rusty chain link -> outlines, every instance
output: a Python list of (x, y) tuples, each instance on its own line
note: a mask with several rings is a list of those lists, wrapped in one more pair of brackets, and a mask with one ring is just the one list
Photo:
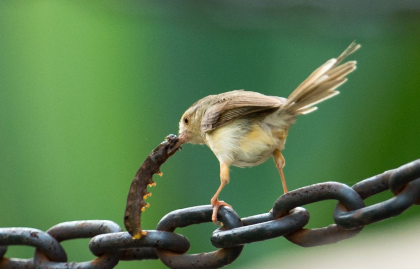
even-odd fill
[[(209, 253), (187, 254), (190, 244), (187, 238), (174, 232), (176, 228), (211, 221), (212, 208), (210, 205), (193, 207), (172, 211), (161, 219), (156, 230), (148, 230), (147, 235), (138, 240), (134, 239), (126, 232), (121, 232), (121, 228), (116, 223), (105, 220), (72, 221), (59, 224), (51, 228), (46, 232), (31, 228), (0, 228), (0, 268), (114, 268), (120, 260), (159, 259), (170, 268), (219, 268), (231, 263), (239, 256), (245, 244), (283, 236), (293, 243), (306, 247), (329, 244), (353, 237), (361, 231), (365, 225), (399, 215), (413, 204), (420, 204), (420, 159), (394, 169), (364, 180), (351, 187), (337, 182), (327, 182), (304, 187), (282, 195), (275, 202), (271, 212), (241, 219), (232, 208), (221, 207), (217, 218), (223, 222), (223, 227), (216, 230), (211, 236), (212, 245), (221, 249)], [(309, 220), (309, 213), (301, 206), (332, 198), (338, 202), (333, 214), (334, 224), (319, 229), (303, 229)], [(92, 238), (89, 244), (89, 249), (97, 258), (91, 261), (79, 263), (67, 261), (67, 255), (59, 242), (77, 238)], [(8, 245), (27, 245), (36, 247), (34, 257), (30, 259), (4, 258)], [(386, 190), (390, 190), (395, 195), (388, 200), (366, 207), (363, 200)]]

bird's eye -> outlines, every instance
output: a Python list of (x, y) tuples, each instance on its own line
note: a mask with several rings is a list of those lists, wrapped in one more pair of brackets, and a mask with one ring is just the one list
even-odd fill
[(186, 117), (184, 117), (184, 123), (187, 124), (189, 123), (189, 119)]

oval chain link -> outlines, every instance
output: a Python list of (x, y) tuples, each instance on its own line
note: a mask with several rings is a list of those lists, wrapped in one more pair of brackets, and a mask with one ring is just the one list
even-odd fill
[[(206, 253), (194, 254), (179, 254), (167, 250), (159, 249), (156, 250), (159, 259), (167, 266), (174, 269), (179, 268), (183, 269), (188, 268), (219, 268), (231, 263), (239, 256), (244, 246), (237, 246), (235, 247), (225, 248), (215, 251)], [(157, 226), (157, 230), (172, 232), (179, 227), (185, 227), (194, 224), (209, 222), (211, 222), (212, 210), (212, 205), (206, 205), (177, 210), (172, 212), (163, 217)], [(221, 207), (218, 212), (218, 218), (227, 229), (239, 227), (243, 225), (237, 213), (230, 208), (226, 207)]]
[(213, 234), (211, 238), (212, 244), (216, 247), (223, 248), (236, 246), (274, 238), (298, 231), (309, 222), (309, 213), (303, 208), (298, 207), (291, 210), (289, 215), (276, 219), (274, 219), (272, 212), (252, 217), (252, 219), (248, 218), (242, 219), (244, 225), (243, 227), (235, 228), (228, 230), (217, 229)]
[[(126, 260), (158, 259), (157, 255), (155, 251), (156, 248), (170, 251), (181, 254), (186, 253), (190, 247), (190, 243), (186, 237), (171, 232), (148, 230), (146, 230), (147, 234), (138, 239), (132, 239), (132, 236), (127, 232), (98, 235), (91, 240), (89, 244), (89, 248), (94, 255), (99, 256), (106, 252), (123, 251), (124, 260)], [(138, 252), (144, 249), (148, 249), (142, 255), (138, 255)]]
[[(364, 203), (360, 196), (351, 188), (344, 184), (335, 182), (325, 182), (301, 188), (290, 192), (283, 195), (278, 198), (273, 207), (273, 211), (274, 217), (280, 217), (286, 215), (293, 208), (320, 201), (331, 199), (337, 200), (344, 205), (345, 208), (349, 210), (354, 210), (364, 207)], [(298, 245), (305, 247), (319, 246), (327, 244), (335, 243), (342, 240), (350, 238), (356, 235), (361, 231), (363, 227), (351, 230), (344, 229), (336, 224), (332, 224), (327, 227), (312, 229), (302, 229), (294, 233), (289, 234), (284, 237), (290, 241)]]
[[(54, 226), (46, 232), (49, 234), (59, 242), (71, 239), (85, 238), (89, 238), (106, 233), (116, 233), (121, 231), (121, 229), (115, 222), (104, 220), (88, 220), (84, 221), (75, 221), (65, 222)], [(53, 261), (37, 249), (34, 255), (34, 262), (38, 268), (54, 269), (69, 268), (87, 269), (94, 268), (101, 268), (106, 269), (115, 267), (120, 259), (121, 253), (119, 252), (110, 252), (104, 253), (99, 257), (91, 261), (83, 262), (67, 262), (67, 260), (58, 262)]]
[(420, 199), (420, 169), (411, 169), (415, 163), (420, 168), (420, 162), (414, 162), (402, 167), (407, 169), (401, 170), (401, 168), (392, 171), (388, 171), (384, 173), (357, 183), (352, 188), (365, 199), (373, 195), (387, 190), (395, 186), (393, 192), (395, 196), (385, 201), (356, 210), (346, 212), (339, 204), (334, 211), (335, 220), (338, 224), (348, 229), (352, 229), (380, 221), (388, 218), (397, 216), (414, 204)]
[[(62, 262), (67, 260), (67, 256), (60, 243), (49, 234), (37, 229), (29, 228), (0, 228), (0, 245), (6, 246), (11, 245), (20, 245), (33, 246), (46, 257), (55, 262)], [(0, 263), (0, 268), (34, 268), (33, 259), (20, 259), (10, 258), (12, 259), (3, 258)], [(3, 256), (7, 249), (4, 247), (1, 252), (2, 252)]]

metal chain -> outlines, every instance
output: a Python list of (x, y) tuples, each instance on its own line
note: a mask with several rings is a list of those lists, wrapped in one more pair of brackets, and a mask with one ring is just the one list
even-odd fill
[[(170, 268), (219, 268), (231, 263), (239, 256), (245, 244), (283, 236), (293, 243), (306, 247), (329, 244), (353, 237), (366, 225), (398, 215), (414, 204), (420, 204), (420, 159), (400, 167), (364, 180), (351, 187), (337, 182), (320, 183), (294, 190), (279, 197), (275, 202), (270, 212), (241, 219), (233, 209), (221, 206), (217, 218), (223, 222), (223, 227), (216, 230), (211, 236), (212, 245), (221, 249), (209, 253), (187, 254), (190, 244), (187, 238), (174, 232), (176, 228), (211, 221), (212, 209), (211, 205), (199, 206), (172, 211), (161, 219), (156, 230), (148, 230), (147, 235), (138, 240), (134, 239), (126, 232), (121, 232), (121, 228), (114, 222), (103, 220), (72, 221), (58, 224), (45, 232), (31, 228), (0, 228), (0, 268), (114, 268), (120, 260), (132, 260), (159, 259)], [(334, 224), (319, 229), (303, 229), (309, 220), (309, 213), (301, 206), (327, 199), (333, 199), (339, 201), (333, 213)], [(59, 242), (77, 238), (92, 238), (89, 244), (90, 250), (97, 258), (91, 261), (79, 263), (67, 261), (67, 255)], [(36, 247), (34, 257), (30, 259), (4, 258), (8, 245), (27, 245)], [(395, 195), (388, 200), (366, 207), (363, 200), (386, 190), (390, 190)]]

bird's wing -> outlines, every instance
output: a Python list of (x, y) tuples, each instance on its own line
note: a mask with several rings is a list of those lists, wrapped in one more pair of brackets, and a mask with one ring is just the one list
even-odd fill
[(248, 114), (259, 112), (269, 112), (278, 109), (281, 105), (285, 103), (286, 99), (271, 96), (267, 96), (259, 93), (239, 90), (229, 92), (217, 95), (203, 116), (201, 124), (201, 130), (204, 132), (209, 132), (232, 121), (233, 120)]

